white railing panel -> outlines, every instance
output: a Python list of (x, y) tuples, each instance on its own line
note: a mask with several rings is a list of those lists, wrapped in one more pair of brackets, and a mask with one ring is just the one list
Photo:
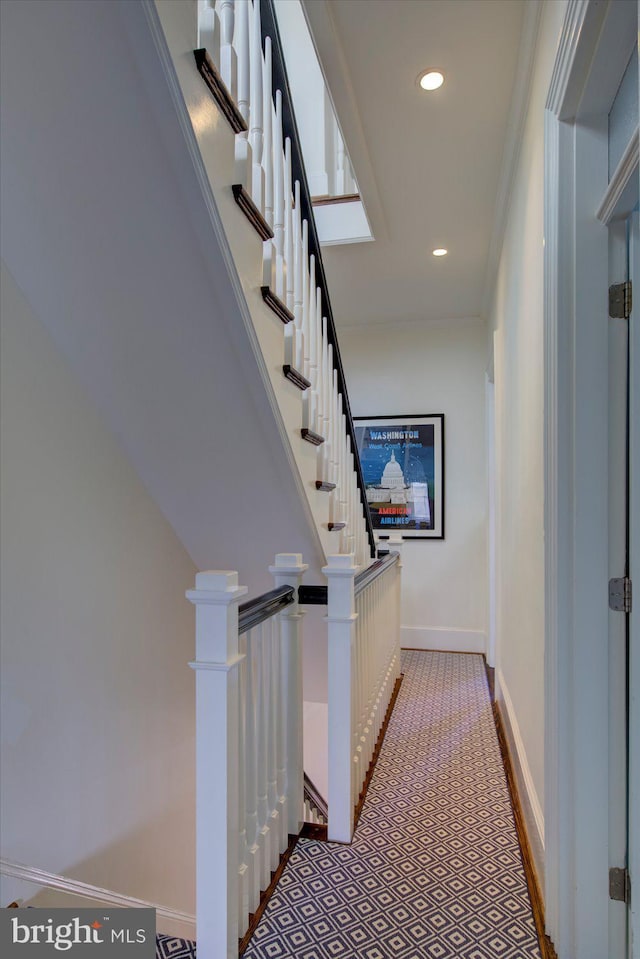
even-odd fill
[(306, 567), (298, 554), (279, 554), (271, 570), (278, 587), (293, 586), (293, 602), (240, 635), (239, 631), (239, 604), (247, 588), (238, 586), (236, 572), (214, 571), (196, 575), (196, 588), (186, 594), (196, 607), (196, 660), (190, 664), (196, 673), (196, 838), (197, 857), (196, 900), (198, 952), (205, 959), (237, 957), (238, 940), (248, 929), (249, 915), (254, 912), (289, 841), (289, 833), (299, 834), (304, 808), (304, 778), (302, 752), (302, 661), (301, 614), (297, 602), (297, 590)]

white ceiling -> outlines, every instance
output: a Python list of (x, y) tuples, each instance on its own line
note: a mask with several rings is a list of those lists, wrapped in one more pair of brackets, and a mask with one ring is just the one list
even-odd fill
[[(323, 255), (337, 327), (462, 318), (481, 316), (493, 245), (499, 229), (511, 154), (526, 86), (527, 44), (531, 46), (531, 8), (539, 5), (533, 0), (305, 0), (305, 11), (374, 233), (376, 242), (325, 248)], [(436, 93), (423, 93), (415, 82), (419, 73), (432, 65), (445, 72), (445, 85)], [(434, 258), (430, 251), (443, 245), (450, 251), (447, 257)]]

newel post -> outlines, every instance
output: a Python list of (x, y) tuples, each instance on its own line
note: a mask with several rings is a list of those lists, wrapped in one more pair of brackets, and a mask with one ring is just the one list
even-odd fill
[(355, 578), (357, 570), (354, 553), (328, 556), (328, 565), (321, 570), (328, 580), (328, 754), (328, 805), (329, 811), (328, 840), (350, 844), (353, 832), (354, 805), (352, 791), (352, 778), (354, 774), (354, 728), (352, 704), (352, 687), (354, 679), (354, 652), (357, 614), (355, 610)]
[[(274, 566), (268, 568), (273, 576), (275, 587), (292, 586), (295, 591), (295, 601), (281, 612), (281, 686), (283, 693), (279, 717), (280, 733), (278, 740), (280, 753), (277, 764), (277, 788), (281, 822), (289, 834), (298, 835), (302, 826), (304, 795), (303, 730), (303, 651), (302, 620), (305, 611), (298, 605), (298, 589), (308, 565), (302, 563), (302, 554), (276, 554)], [(288, 837), (282, 835), (283, 842)]]
[(196, 673), (196, 911), (198, 948), (201, 959), (229, 959), (237, 957), (238, 927), (238, 726), (239, 664), (243, 658), (238, 651), (238, 606), (247, 589), (238, 585), (238, 573), (229, 571), (208, 571), (197, 574), (195, 589), (187, 591), (186, 596), (196, 607), (196, 659), (190, 665)]
[(401, 673), (401, 647), (402, 627), (401, 623), (402, 603), (402, 583), (403, 553), (404, 541), (400, 533), (393, 533), (389, 536), (388, 545), (390, 550), (398, 552), (399, 556), (396, 566), (395, 589), (395, 619), (394, 623), (395, 631), (395, 653), (396, 665), (394, 673), (394, 679), (397, 680)]

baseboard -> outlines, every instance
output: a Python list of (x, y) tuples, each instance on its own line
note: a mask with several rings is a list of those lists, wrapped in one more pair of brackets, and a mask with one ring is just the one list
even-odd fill
[(400, 639), (402, 648), (412, 649), (485, 654), (486, 646), (486, 635), (483, 631), (455, 628), (441, 628), (402, 626)]
[(511, 757), (533, 859), (541, 887), (543, 888), (544, 866), (544, 818), (541, 805), (534, 783), (512, 701), (503, 675), (500, 669), (496, 669), (496, 680), (495, 699), (498, 704)]
[(115, 908), (152, 908), (156, 910), (157, 931), (187, 939), (196, 939), (196, 921), (195, 916), (154, 903), (132, 897), (40, 869), (9, 861), (0, 858), (0, 875), (37, 887), (32, 898), (25, 903), (31, 905), (42, 905), (50, 908), (59, 907), (85, 907), (99, 903), (109, 905)]

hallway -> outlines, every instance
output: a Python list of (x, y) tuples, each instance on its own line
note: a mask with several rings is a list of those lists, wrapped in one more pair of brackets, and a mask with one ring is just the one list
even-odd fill
[[(403, 659), (404, 678), (351, 847), (300, 839), (245, 955), (249, 959), (336, 959), (533, 959), (540, 956), (481, 656), (404, 650)], [(158, 956), (178, 955), (169, 940), (160, 941)]]

